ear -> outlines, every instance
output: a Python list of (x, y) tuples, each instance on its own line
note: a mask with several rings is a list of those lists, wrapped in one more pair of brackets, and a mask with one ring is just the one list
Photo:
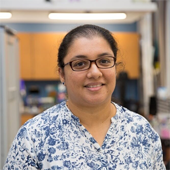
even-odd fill
[(117, 77), (117, 67), (115, 67), (115, 74)]
[(115, 65), (115, 72), (116, 78), (118, 75), (118, 71), (120, 70), (117, 69), (117, 65)]
[(59, 75), (60, 79), (61, 82), (65, 82), (64, 75), (64, 70), (63, 69), (59, 67), (58, 70)]

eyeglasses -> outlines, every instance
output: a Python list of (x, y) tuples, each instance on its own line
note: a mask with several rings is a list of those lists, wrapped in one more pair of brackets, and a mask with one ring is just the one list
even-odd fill
[(94, 62), (95, 62), (96, 66), (101, 69), (106, 69), (114, 67), (116, 60), (116, 58), (114, 57), (108, 56), (106, 57), (101, 57), (95, 60), (83, 59), (77, 59), (72, 61), (65, 64), (64, 67), (67, 65), (71, 65), (70, 66), (73, 71), (82, 71), (87, 70), (91, 67), (91, 63)]

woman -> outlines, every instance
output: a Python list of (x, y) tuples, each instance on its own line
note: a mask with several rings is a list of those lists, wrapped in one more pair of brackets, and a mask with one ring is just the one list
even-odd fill
[(67, 101), (61, 103), (47, 110), (43, 113), (35, 117), (24, 124), (19, 131), (14, 141), (6, 161), (4, 169), (62, 169), (91, 170), (106, 169), (113, 170), (117, 169), (128, 170), (146, 169), (153, 170), (161, 170), (165, 169), (162, 158), (162, 152), (160, 138), (147, 121), (143, 117), (124, 108), (112, 102), (111, 97), (116, 85), (116, 76), (117, 46), (116, 42), (108, 30), (94, 25), (83, 25), (74, 29), (67, 34), (60, 46), (58, 56), (58, 63), (61, 82), (63, 82), (67, 89), (68, 97)]

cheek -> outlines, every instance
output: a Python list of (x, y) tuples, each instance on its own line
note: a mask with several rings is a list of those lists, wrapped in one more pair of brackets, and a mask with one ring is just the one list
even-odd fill
[(66, 88), (72, 88), (73, 89), (77, 86), (81, 84), (83, 80), (83, 75), (79, 74), (76, 73), (75, 75), (73, 71), (73, 73), (67, 74), (66, 77), (66, 83), (68, 87)]
[(108, 71), (106, 75), (107, 75), (107, 78), (110, 83), (113, 82), (117, 81), (116, 80), (116, 73), (115, 69), (113, 70)]
[(109, 86), (110, 89), (114, 90), (116, 85), (116, 72), (112, 71), (114, 72), (111, 71), (109, 73), (108, 71), (107, 78), (107, 82)]

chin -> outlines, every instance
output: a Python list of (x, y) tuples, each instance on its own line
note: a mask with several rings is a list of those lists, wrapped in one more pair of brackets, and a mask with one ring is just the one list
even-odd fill
[(96, 106), (101, 105), (105, 103), (112, 101), (107, 99), (108, 100), (104, 99), (106, 100), (102, 100), (101, 98), (94, 99), (93, 97), (93, 99), (87, 101), (87, 99), (85, 103), (86, 103), (90, 106)]

